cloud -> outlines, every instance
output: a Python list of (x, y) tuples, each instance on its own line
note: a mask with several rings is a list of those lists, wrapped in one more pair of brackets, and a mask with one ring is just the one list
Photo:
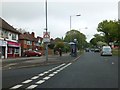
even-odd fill
[[(72, 18), (72, 28), (77, 29), (84, 33), (88, 37), (88, 41), (97, 31), (96, 30), (98, 23), (106, 19), (111, 19), (113, 20), (118, 18), (118, 4), (115, 0), (115, 2), (77, 2), (72, 0), (72, 3), (67, 1), (65, 2), (54, 1), (48, 0), (48, 32), (49, 30), (52, 38), (53, 36), (53, 38), (65, 36), (65, 34), (70, 28), (70, 16), (73, 15)], [(45, 27), (45, 4), (44, 0), (43, 0), (36, 2), (36, 0), (33, 2), (3, 2), (2, 5), (2, 15), (1, 17), (5, 19), (7, 21), (12, 25), (17, 28), (22, 28), (26, 29), (31, 32), (33, 31), (37, 34), (35, 35), (43, 36), (43, 32)], [(74, 16), (77, 14), (81, 14), (81, 16), (79, 17)], [(88, 27), (88, 29), (83, 29), (86, 27)], [(6, 1), (8, 0), (4, 0)], [(88, 0), (84, 0), (86, 1)]]

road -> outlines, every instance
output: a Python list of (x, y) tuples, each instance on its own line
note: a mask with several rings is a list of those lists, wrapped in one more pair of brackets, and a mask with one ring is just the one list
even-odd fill
[(114, 56), (100, 56), (100, 54), (99, 53), (89, 52), (85, 52), (85, 53), (81, 55), (79, 59), (75, 62), (69, 62), (60, 64), (44, 66), (28, 68), (17, 69), (9, 70), (4, 70), (3, 73), (3, 88), (15, 89), (22, 88), (28, 89), (39, 88), (118, 88), (118, 57)]

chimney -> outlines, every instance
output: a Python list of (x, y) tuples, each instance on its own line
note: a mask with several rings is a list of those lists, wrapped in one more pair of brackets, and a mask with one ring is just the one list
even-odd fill
[(35, 33), (33, 32), (31, 33), (32, 37), (35, 37)]

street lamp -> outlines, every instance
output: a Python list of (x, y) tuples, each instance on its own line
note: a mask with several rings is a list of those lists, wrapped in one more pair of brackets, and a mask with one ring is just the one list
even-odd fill
[[(81, 48), (83, 48), (83, 40), (81, 38)], [(88, 27), (84, 27), (86, 28), (79, 28), (79, 30), (84, 29), (88, 29)]]
[[(71, 18), (72, 16), (70, 16), (70, 31), (71, 29)], [(75, 16), (82, 16), (79, 14), (75, 15), (72, 15)]]

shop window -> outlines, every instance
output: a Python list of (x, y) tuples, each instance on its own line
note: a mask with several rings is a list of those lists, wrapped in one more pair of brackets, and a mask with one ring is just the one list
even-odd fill
[(14, 51), (15, 49), (14, 53), (18, 54), (19, 52), (19, 48), (15, 48)]

